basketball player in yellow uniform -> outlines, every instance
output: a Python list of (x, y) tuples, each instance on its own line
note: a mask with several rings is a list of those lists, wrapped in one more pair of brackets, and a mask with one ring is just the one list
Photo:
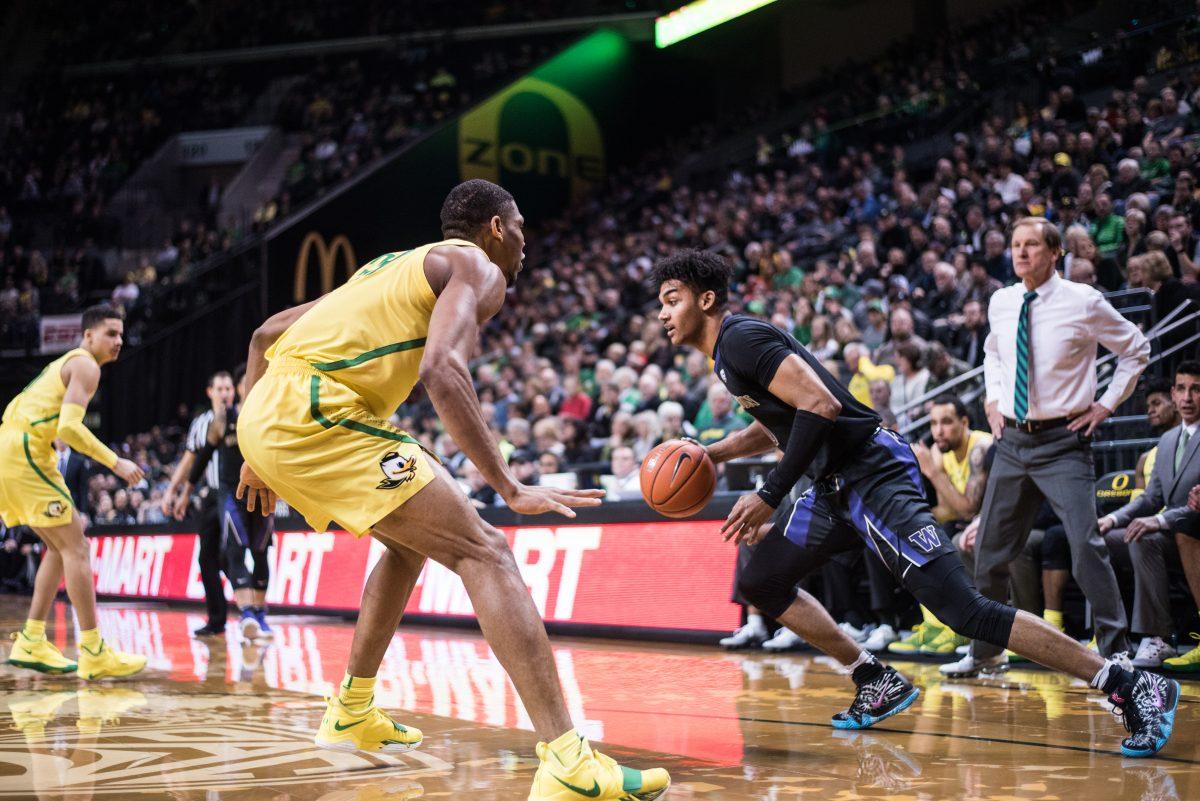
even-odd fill
[(372, 702), (376, 672), (427, 557), (445, 565), (461, 577), (488, 642), (511, 677), (542, 741), (537, 747), (540, 763), (529, 799), (654, 799), (670, 786), (665, 770), (633, 771), (596, 752), (571, 725), (546, 633), (503, 534), (483, 521), (445, 469), (410, 436), (385, 422), (421, 379), (446, 429), (514, 512), (530, 515), (553, 511), (574, 518), (570, 507), (598, 505), (601, 492), (525, 486), (516, 480), (505, 463), (483, 417), (467, 365), (476, 348), (480, 326), (497, 313), (524, 260), (523, 219), (510, 193), (490, 182), (472, 179), (452, 189), (440, 211), (444, 241), (377, 257), (325, 298), (275, 315), (254, 333), (248, 361), (248, 393), (239, 418), (240, 445), (245, 459), (238, 496), (248, 495), (248, 508), (270, 512), (277, 492), (319, 532), (335, 521), (355, 536), (372, 535), (387, 548), (365, 584), (347, 672), (337, 697), (331, 698), (315, 742), (336, 750), (401, 751), (421, 744), (421, 732), (395, 722)]
[[(58, 470), (53, 441), (58, 437), (75, 450), (102, 464), (132, 486), (143, 479), (143, 471), (130, 460), (119, 458), (83, 425), (84, 410), (98, 387), (101, 366), (117, 359), (122, 345), (123, 321), (120, 312), (108, 305), (86, 309), (82, 317), (83, 338), (79, 346), (50, 363), (6, 408), (0, 426), (0, 517), (8, 526), (25, 525), (31, 527), (48, 548), (37, 573), (29, 616), (23, 629), (15, 635), (8, 663), (48, 673), (76, 672), (81, 678), (94, 679), (128, 676), (143, 669), (147, 657), (118, 652), (107, 646), (96, 627), (96, 604), (89, 553), (83, 525)], [(63, 577), (81, 631), (78, 663), (68, 660), (45, 636), (45, 621)]]
[[(932, 450), (921, 443), (913, 448), (923, 474), (933, 485), (937, 494), (937, 505), (932, 510), (935, 519), (952, 536), (969, 523), (979, 512), (987, 479), (984, 461), (994, 439), (990, 433), (971, 429), (966, 407), (957, 396), (943, 395), (934, 399), (930, 414), (931, 431), (934, 441)], [(950, 655), (967, 641), (945, 625), (925, 607), (921, 605), (922, 621), (908, 638), (889, 645), (888, 652), (902, 654)]]

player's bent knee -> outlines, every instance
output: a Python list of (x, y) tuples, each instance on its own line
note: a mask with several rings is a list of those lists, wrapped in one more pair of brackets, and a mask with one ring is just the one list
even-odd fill
[(929, 598), (919, 599), (940, 621), (962, 636), (1002, 647), (1007, 646), (1016, 613), (1015, 608), (985, 597), (972, 587), (970, 594), (956, 593), (949, 597), (935, 600)]
[(483, 521), (479, 520), (468, 538), (453, 549), (449, 559), (444, 562), (453, 572), (460, 573), (470, 563), (500, 568), (518, 572), (516, 562), (505, 536), (500, 530)]
[(948, 554), (926, 565), (929, 575), (920, 585), (909, 587), (919, 602), (927, 608), (944, 624), (960, 635), (1002, 647), (1007, 645), (1016, 613), (1015, 608), (983, 596), (967, 576), (965, 568), (956, 555)]
[(776, 619), (784, 613), (795, 600), (794, 585), (785, 582), (752, 570), (746, 569), (738, 579), (738, 592), (753, 606), (759, 609), (767, 616)]

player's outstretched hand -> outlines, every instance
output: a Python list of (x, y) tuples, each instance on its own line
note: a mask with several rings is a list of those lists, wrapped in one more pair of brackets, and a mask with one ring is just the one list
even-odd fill
[(775, 510), (770, 506), (755, 492), (750, 492), (739, 498), (720, 530), (726, 542), (733, 538), (735, 544), (755, 545), (770, 529), (763, 526), (771, 517)]
[(277, 495), (254, 472), (248, 463), (243, 463), (239, 477), (239, 482), (236, 492), (236, 498), (240, 500), (245, 497), (248, 512), (253, 512), (258, 509), (264, 517), (268, 516), (274, 511), (277, 500)]
[(515, 493), (505, 500), (509, 508), (518, 513), (526, 515), (535, 515), (554, 511), (569, 518), (577, 517), (571, 507), (588, 507), (600, 505), (604, 490), (593, 489), (587, 490), (572, 490), (538, 486), (519, 485)]
[(115, 474), (129, 485), (132, 486), (140, 482), (144, 477), (144, 471), (135, 463), (127, 459), (119, 458), (112, 469)]

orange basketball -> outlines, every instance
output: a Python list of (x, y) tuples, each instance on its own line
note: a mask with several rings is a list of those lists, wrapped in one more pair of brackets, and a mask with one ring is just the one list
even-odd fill
[(690, 517), (702, 509), (713, 495), (716, 485), (716, 468), (703, 447), (683, 440), (670, 440), (655, 447), (646, 457), (641, 466), (640, 484), (643, 497), (654, 510), (667, 517), (676, 518)]

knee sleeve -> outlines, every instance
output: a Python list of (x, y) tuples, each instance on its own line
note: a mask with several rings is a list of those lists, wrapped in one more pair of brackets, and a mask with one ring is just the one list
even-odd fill
[(754, 547), (752, 555), (739, 573), (737, 589), (750, 604), (760, 609), (768, 616), (776, 618), (789, 608), (797, 597), (796, 584), (822, 566), (828, 559), (830, 554), (795, 545), (785, 537), (779, 525), (775, 525), (763, 540)]
[(1007, 646), (1015, 618), (1016, 609), (983, 596), (969, 579), (961, 561), (955, 554), (945, 554), (922, 567), (911, 569), (906, 577), (905, 585), (921, 603), (946, 625), (960, 635), (1002, 647)]
[(763, 571), (746, 570), (739, 578), (737, 587), (740, 594), (751, 605), (758, 608), (768, 617), (777, 618), (796, 600), (795, 584), (786, 582), (778, 577), (767, 574)]

